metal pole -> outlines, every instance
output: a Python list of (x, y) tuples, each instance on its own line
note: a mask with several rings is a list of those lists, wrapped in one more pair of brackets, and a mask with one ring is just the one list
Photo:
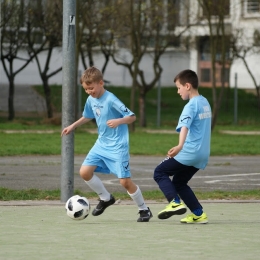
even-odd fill
[(237, 89), (237, 73), (235, 73), (235, 79), (234, 94), (234, 124), (237, 125), (237, 113), (238, 107), (237, 103), (238, 104)]
[[(76, 36), (75, 31), (75, 16), (76, 10), (75, 1), (67, 0), (63, 0), (63, 35), (62, 52), (63, 58), (62, 81), (62, 129), (73, 123), (75, 119), (75, 111), (74, 103), (76, 76), (75, 69), (76, 65), (75, 58), (75, 40)], [(61, 180), (61, 201), (66, 202), (74, 193), (74, 134), (72, 133), (62, 137), (62, 148), (61, 155), (62, 159)]]
[(82, 101), (82, 87), (80, 83), (81, 74), (82, 74), (81, 70), (78, 70), (78, 117), (79, 119), (82, 115), (82, 107), (81, 109), (82, 104), (81, 99)]
[(160, 77), (158, 81), (157, 92), (157, 127), (161, 127), (160, 126), (161, 117), (160, 119), (161, 112), (161, 86)]

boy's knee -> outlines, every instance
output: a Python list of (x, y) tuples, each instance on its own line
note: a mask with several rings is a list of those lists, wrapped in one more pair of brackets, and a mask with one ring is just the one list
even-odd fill
[(124, 179), (120, 179), (120, 184), (126, 189), (129, 194), (133, 194), (137, 191), (138, 187), (136, 185), (131, 179), (132, 178), (122, 178)]
[(157, 182), (158, 182), (158, 181), (161, 177), (162, 176), (161, 172), (158, 168), (158, 166), (157, 166), (154, 171), (153, 179)]
[(130, 178), (123, 178), (119, 180), (121, 185), (122, 186), (126, 189), (128, 190), (129, 189), (133, 186), (135, 185)]
[(82, 179), (85, 179), (86, 175), (86, 173), (82, 168), (79, 170), (79, 174)]
[(84, 167), (81, 167), (79, 173), (82, 179), (86, 180), (84, 181), (89, 181), (93, 176), (93, 172), (91, 172), (88, 168)]
[(125, 188), (127, 188), (129, 185), (129, 181), (125, 178), (123, 178), (119, 180), (122, 187), (123, 186)]
[(172, 182), (177, 192), (181, 191), (185, 186), (186, 188), (187, 183), (185, 182), (173, 180), (175, 179), (173, 178)]

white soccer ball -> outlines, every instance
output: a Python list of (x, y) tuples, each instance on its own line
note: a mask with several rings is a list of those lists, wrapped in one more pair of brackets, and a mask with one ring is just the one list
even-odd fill
[(89, 214), (90, 210), (90, 204), (87, 198), (79, 196), (80, 195), (75, 195), (68, 199), (68, 200), (66, 203), (65, 207), (67, 215), (72, 219), (75, 220), (82, 220), (86, 218)]

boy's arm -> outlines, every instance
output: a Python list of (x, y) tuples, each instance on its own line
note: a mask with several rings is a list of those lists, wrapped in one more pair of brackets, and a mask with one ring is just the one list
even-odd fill
[(85, 123), (89, 122), (92, 119), (88, 118), (82, 117), (76, 121), (72, 124), (65, 128), (63, 130), (61, 134), (62, 137), (65, 134), (66, 135), (70, 133), (76, 128)]
[(188, 132), (188, 128), (184, 126), (181, 129), (179, 136), (179, 143), (178, 145), (174, 147), (169, 150), (167, 156), (172, 157), (176, 156), (181, 150), (183, 146), (187, 136)]
[(134, 115), (130, 116), (127, 116), (123, 118), (112, 119), (107, 121), (107, 125), (112, 128), (116, 128), (118, 126), (122, 124), (129, 124), (133, 123), (136, 119), (136, 116)]

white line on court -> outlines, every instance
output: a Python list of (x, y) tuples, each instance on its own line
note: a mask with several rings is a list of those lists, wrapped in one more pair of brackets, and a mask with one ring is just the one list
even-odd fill
[[(232, 174), (226, 175), (208, 176), (194, 176), (194, 178), (217, 178), (217, 179), (214, 180), (204, 181), (204, 183), (212, 184), (221, 182), (225, 181), (226, 182), (230, 182), (229, 185), (233, 185), (231, 183), (235, 184), (235, 186), (237, 182), (242, 182), (244, 179), (242, 178), (230, 179), (220, 180), (219, 178), (234, 177), (240, 176), (241, 177), (246, 176), (244, 177), (260, 175), (260, 173), (247, 173), (245, 174)], [(118, 183), (118, 180), (116, 179), (113, 179), (109, 180), (103, 180), (103, 183), (109, 185), (114, 185)], [(144, 181), (151, 180), (151, 178), (132, 178), (133, 180), (140, 181)], [(157, 187), (157, 185), (155, 182), (154, 185), (148, 184), (139, 184), (142, 186), (147, 186), (151, 187), (152, 186)], [(249, 181), (260, 182), (260, 179), (247, 179), (247, 181)], [(258, 183), (250, 183), (252, 184), (247, 184), (245, 185), (256, 186), (260, 186), (260, 184)], [(240, 185), (244, 185), (241, 183), (240, 183)]]
[(133, 171), (140, 171), (138, 172), (142, 171), (140, 172), (146, 172), (153, 173), (154, 172), (154, 168), (152, 169), (146, 169), (148, 168), (144, 169), (143, 168), (139, 168), (131, 167), (130, 165), (130, 170)]
[[(112, 179), (110, 180), (103, 180), (101, 181), (105, 184), (111, 185), (118, 184), (118, 179)], [(132, 180), (141, 181), (145, 181), (149, 180), (150, 182), (151, 178), (132, 178)], [(138, 184), (141, 186), (146, 186), (150, 187), (155, 186), (153, 187), (158, 187), (157, 183), (154, 182), (154, 185), (152, 184), (153, 185), (149, 184)]]
[(260, 173), (243, 173), (239, 174), (230, 174), (222, 175), (208, 176), (210, 175), (206, 176), (204, 175), (200, 176), (196, 176), (196, 175), (192, 178), (220, 178), (224, 177), (222, 178), (231, 177), (236, 177), (247, 176), (251, 176), (260, 175)]

